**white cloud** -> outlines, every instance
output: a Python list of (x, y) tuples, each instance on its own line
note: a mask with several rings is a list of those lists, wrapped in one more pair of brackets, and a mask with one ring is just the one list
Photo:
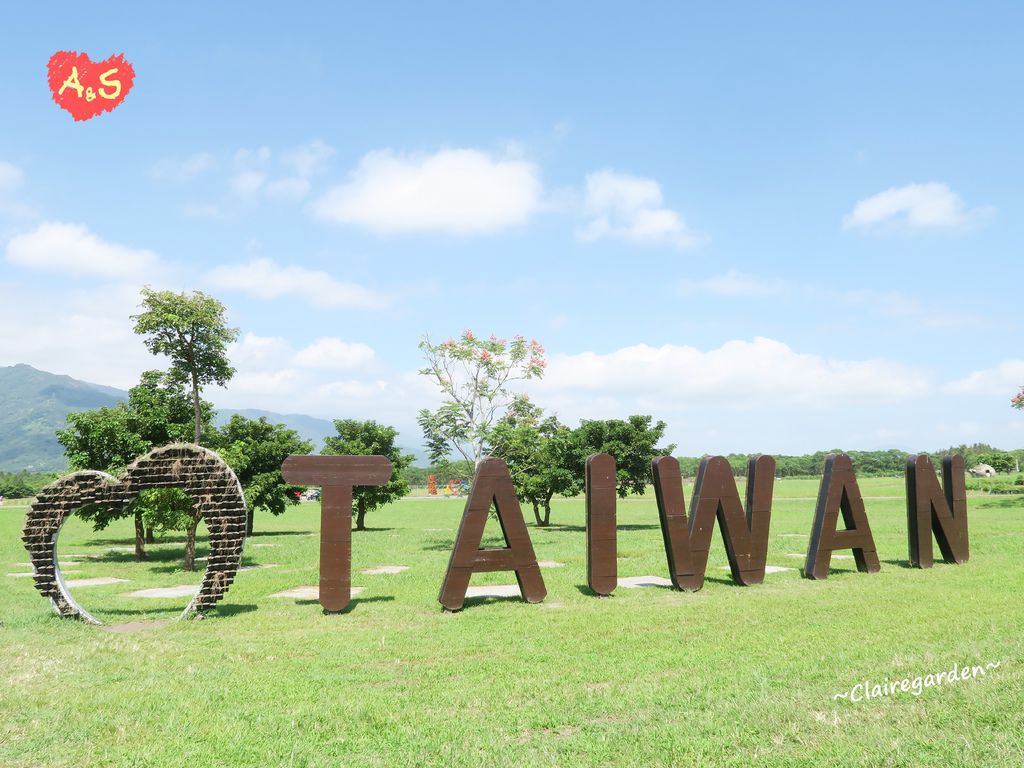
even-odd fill
[(310, 182), (303, 178), (283, 178), (268, 183), (265, 189), (267, 197), (271, 199), (297, 201), (302, 199), (308, 195), (311, 188)]
[(164, 158), (155, 163), (150, 170), (150, 174), (153, 178), (164, 181), (171, 181), (181, 183), (186, 182), (214, 167), (216, 161), (214, 155), (204, 151), (183, 159), (173, 158)]
[(943, 387), (944, 391), (950, 394), (960, 395), (1005, 396), (1007, 402), (1019, 392), (1024, 383), (1024, 360), (1012, 360), (1004, 360), (994, 367), (975, 371), (960, 379), (950, 382)]
[(680, 292), (684, 295), (701, 295), (705, 294), (724, 297), (754, 297), (777, 296), (786, 293), (791, 287), (783, 279), (754, 276), (731, 269), (724, 274), (703, 279), (690, 279), (682, 280), (679, 285)]
[(303, 179), (307, 179), (323, 171), (327, 163), (335, 153), (334, 148), (318, 139), (282, 152), (282, 162), (291, 169), (296, 176)]
[(493, 232), (525, 223), (538, 208), (542, 188), (538, 166), (522, 159), (498, 158), (474, 149), (440, 150), (433, 155), (401, 156), (389, 150), (373, 151), (364, 156), (345, 184), (334, 187), (312, 205), (312, 213), (320, 219), (365, 227), (380, 233), (439, 232), (466, 235)]
[(890, 188), (858, 202), (852, 211), (843, 218), (843, 229), (872, 228), (888, 223), (899, 222), (912, 229), (935, 229), (964, 227), (972, 219), (989, 212), (989, 209), (967, 209), (963, 200), (944, 183), (932, 182)]
[(374, 360), (375, 356), (374, 350), (367, 345), (359, 342), (351, 343), (332, 337), (326, 337), (320, 339), (296, 353), (293, 359), (295, 364), (309, 368), (328, 369), (348, 369), (361, 367)]
[(577, 234), (582, 241), (592, 241), (608, 237), (644, 245), (669, 245), (681, 249), (693, 248), (703, 242), (703, 238), (690, 230), (679, 213), (663, 206), (662, 188), (655, 180), (603, 170), (586, 176), (586, 195), (583, 209), (589, 221)]
[(232, 176), (229, 180), (229, 185), (233, 192), (242, 197), (250, 198), (256, 195), (264, 186), (267, 179), (267, 175), (260, 171), (242, 171)]
[(757, 336), (753, 341), (734, 340), (706, 352), (690, 346), (665, 345), (657, 348), (642, 344), (603, 354), (589, 352), (553, 358), (538, 390), (557, 397), (568, 395), (585, 401), (589, 397), (609, 398), (638, 407), (658, 402), (663, 407), (678, 408), (680, 404), (726, 404), (738, 410), (783, 404), (810, 407), (825, 407), (858, 403), (887, 403), (920, 397), (930, 389), (926, 374), (895, 362), (880, 359), (862, 360), (827, 359), (818, 355), (796, 352), (782, 342)]
[(87, 275), (113, 279), (139, 279), (153, 271), (159, 265), (159, 258), (153, 251), (133, 248), (105, 241), (90, 233), (83, 225), (48, 222), (40, 225), (33, 231), (13, 237), (7, 245), (6, 254), (8, 262), (29, 268), (72, 275)]
[(386, 294), (372, 290), (357, 284), (338, 280), (326, 272), (295, 266), (281, 266), (266, 258), (258, 258), (247, 263), (219, 266), (205, 274), (204, 280), (213, 287), (241, 292), (258, 299), (275, 299), (283, 297), (295, 297), (322, 307), (343, 307), (377, 309), (388, 305), (390, 299)]
[(0, 194), (12, 192), (21, 186), (24, 178), (24, 175), (21, 169), (11, 163), (4, 161), (0, 161)]

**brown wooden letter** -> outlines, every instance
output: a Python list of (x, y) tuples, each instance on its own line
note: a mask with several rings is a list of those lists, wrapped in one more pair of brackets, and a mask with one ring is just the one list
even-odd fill
[(590, 589), (600, 596), (610, 596), (617, 585), (617, 574), (616, 461), (610, 454), (604, 453), (591, 455), (586, 462), (585, 481), (587, 548), (587, 578)]
[(932, 531), (937, 539), (945, 563), (966, 563), (969, 557), (967, 507), (964, 458), (959, 455), (945, 456), (943, 460), (943, 489), (940, 485), (931, 461), (925, 453), (908, 457), (906, 467), (907, 509), (909, 554), (910, 565), (922, 568), (932, 568), (933, 562)]
[(656, 496), (671, 580), (678, 589), (696, 591), (703, 586), (713, 528), (717, 518), (734, 581), (742, 586), (763, 582), (767, 550), (775, 467), (772, 456), (756, 456), (749, 460), (746, 507), (741, 503), (731, 467), (724, 457), (704, 458), (700, 466), (694, 493), (692, 514), (688, 524), (678, 461), (671, 457), (662, 457), (654, 461), (652, 466)]
[[(820, 580), (828, 577), (832, 552), (836, 550), (852, 549), (858, 571), (873, 573), (880, 570), (880, 564), (868, 521), (863, 500), (849, 456), (845, 454), (829, 454), (826, 459), (817, 501), (813, 526), (805, 562), (804, 575), (809, 578)], [(836, 531), (840, 511), (847, 529)]]
[[(467, 500), (438, 600), (446, 610), (457, 611), (463, 607), (470, 579), (474, 572), (501, 571), (514, 570), (522, 596), (529, 603), (541, 602), (546, 597), (546, 590), (508, 468), (503, 460), (488, 457), (477, 466), (470, 495)], [(492, 502), (496, 506), (498, 518), (507, 547), (499, 548), (481, 548), (480, 545)]]
[(392, 475), (392, 465), (385, 456), (324, 456), (294, 455), (288, 457), (282, 465), (282, 472), (286, 482), (304, 485), (318, 485), (322, 487), (321, 513), (320, 568), (319, 602), (326, 611), (337, 612), (344, 610), (351, 601), (351, 543), (353, 486), (379, 486), (388, 482)]

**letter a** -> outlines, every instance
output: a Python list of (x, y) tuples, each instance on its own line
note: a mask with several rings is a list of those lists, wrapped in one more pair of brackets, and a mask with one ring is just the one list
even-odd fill
[(617, 480), (615, 459), (607, 453), (591, 455), (586, 461), (585, 483), (587, 550), (587, 578), (590, 589), (599, 596), (610, 596), (617, 585), (617, 531), (616, 500)]
[(71, 73), (67, 79), (64, 82), (58, 92), (58, 96), (63, 95), (64, 91), (69, 87), (75, 90), (80, 99), (83, 95), (84, 88), (79, 81), (79, 76), (77, 68), (73, 66)]
[(906, 467), (907, 509), (909, 556), (911, 565), (921, 568), (932, 568), (933, 562), (932, 531), (937, 539), (945, 563), (966, 563), (969, 557), (968, 526), (964, 459), (961, 455), (945, 456), (943, 460), (943, 490), (939, 483), (932, 463), (926, 453), (908, 457)]
[[(502, 459), (489, 458), (479, 464), (476, 471), (438, 599), (446, 610), (457, 611), (463, 607), (470, 579), (473, 573), (514, 570), (522, 596), (529, 603), (539, 603), (546, 597), (546, 590), (508, 468)], [(496, 506), (498, 518), (507, 546), (503, 548), (481, 548), (480, 544), (492, 502)]]
[(393, 469), (386, 456), (321, 456), (291, 455), (282, 464), (282, 475), (287, 482), (303, 485), (318, 485), (322, 486), (319, 602), (327, 612), (340, 612), (349, 605), (351, 598), (351, 539), (353, 496), (353, 486), (382, 486), (392, 478)]
[[(858, 571), (873, 573), (880, 570), (880, 564), (868, 521), (862, 496), (852, 466), (852, 460), (845, 454), (829, 454), (827, 458), (818, 496), (813, 527), (805, 562), (804, 575), (809, 578), (820, 580), (828, 577), (832, 551), (852, 548)], [(846, 530), (836, 531), (840, 511), (846, 526)]]

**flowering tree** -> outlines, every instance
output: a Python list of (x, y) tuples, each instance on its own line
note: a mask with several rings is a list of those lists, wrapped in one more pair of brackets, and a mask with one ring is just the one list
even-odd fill
[(1020, 409), (1024, 409), (1024, 388), (1022, 388), (1020, 392), (1013, 398), (1011, 399), (1011, 403), (1013, 407)]
[(422, 409), (418, 417), (432, 461), (444, 464), (453, 449), (475, 465), (481, 461), (489, 445), (493, 426), (519, 395), (509, 389), (512, 382), (542, 377), (546, 365), (544, 349), (535, 339), (528, 341), (522, 336), (515, 336), (511, 342), (493, 335), (486, 339), (475, 336), (469, 328), (458, 338), (435, 344), (425, 335), (419, 345), (428, 364), (418, 372), (433, 379), (446, 398), (437, 410)]

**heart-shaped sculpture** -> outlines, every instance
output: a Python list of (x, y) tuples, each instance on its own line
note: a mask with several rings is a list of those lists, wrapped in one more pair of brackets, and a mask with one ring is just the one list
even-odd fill
[(49, 85), (55, 102), (70, 113), (77, 122), (87, 120), (106, 111), (111, 111), (121, 103), (133, 86), (135, 74), (132, 65), (125, 60), (123, 54), (112, 56), (101, 62), (93, 62), (87, 54), (70, 51), (59, 51), (52, 56), (47, 65)]
[(68, 515), (88, 504), (96, 504), (116, 509), (122, 508), (144, 490), (159, 488), (180, 488), (191, 495), (209, 530), (209, 558), (206, 571), (198, 593), (186, 608), (181, 617), (204, 613), (223, 597), (233, 581), (239, 566), (246, 534), (246, 509), (242, 488), (232, 469), (213, 451), (192, 444), (176, 444), (156, 449), (134, 461), (119, 480), (104, 472), (82, 471), (63, 477), (41, 491), (30, 509), (22, 538), (33, 565), (35, 586), (50, 601), (59, 616), (78, 618), (94, 624), (102, 623), (79, 606), (69, 593), (60, 572), (55, 553), (60, 528)]

